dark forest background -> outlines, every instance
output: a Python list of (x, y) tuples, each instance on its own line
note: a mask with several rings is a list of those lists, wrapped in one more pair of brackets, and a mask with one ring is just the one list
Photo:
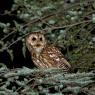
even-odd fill
[(81, 1), (75, 0), (65, 0), (60, 1), (60, 2), (56, 0), (50, 1), (49, 0), (43, 1), (44, 0), (32, 1), (27, 0), (25, 1), (11, 0), (5, 1), (7, 0), (1, 0), (0, 3), (0, 48), (1, 46), (0, 53), (0, 62), (4, 64), (9, 68), (16, 68), (24, 66), (31, 67), (31, 68), (35, 67), (31, 62), (30, 55), (25, 45), (24, 37), (30, 32), (32, 32), (42, 30), (50, 41), (52, 43), (59, 48), (68, 60), (73, 66), (77, 71), (79, 67), (79, 69), (88, 71), (93, 69), (95, 66), (95, 57), (94, 59), (95, 51), (95, 37), (94, 39), (95, 33), (95, 25), (94, 21), (95, 17), (95, 2), (92, 0), (90, 1), (86, 0), (79, 0)]

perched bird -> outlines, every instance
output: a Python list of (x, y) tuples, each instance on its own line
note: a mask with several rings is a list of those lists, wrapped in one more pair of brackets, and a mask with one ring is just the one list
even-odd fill
[(64, 56), (59, 50), (59, 49), (54, 46), (49, 44), (45, 37), (43, 33), (39, 32), (33, 32), (29, 34), (26, 36), (25, 42), (26, 40), (26, 45), (28, 49), (31, 54), (32, 61), (33, 61), (35, 65), (39, 68), (44, 68), (42, 69), (54, 67), (57, 68), (63, 68), (63, 69), (68, 71), (71, 67), (71, 66), (64, 57)]

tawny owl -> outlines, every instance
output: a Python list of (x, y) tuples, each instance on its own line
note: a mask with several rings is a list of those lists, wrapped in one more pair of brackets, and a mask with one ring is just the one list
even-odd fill
[(63, 68), (64, 70), (68, 70), (72, 67), (71, 66), (64, 57), (63, 55), (59, 50), (59, 49), (52, 45), (49, 45), (46, 39), (43, 34), (44, 33), (38, 32), (34, 32), (30, 33), (30, 34), (26, 36), (26, 45), (28, 49), (31, 54), (31, 57), (35, 65), (39, 68), (49, 68), (53, 67), (58, 68)]

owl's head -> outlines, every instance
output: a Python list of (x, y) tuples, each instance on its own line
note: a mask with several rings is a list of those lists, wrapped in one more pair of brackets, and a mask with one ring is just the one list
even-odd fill
[(29, 34), (26, 36), (26, 45), (31, 53), (32, 50), (33, 51), (40, 53), (45, 47), (47, 43), (47, 42), (43, 34), (44, 33), (38, 32), (33, 32)]

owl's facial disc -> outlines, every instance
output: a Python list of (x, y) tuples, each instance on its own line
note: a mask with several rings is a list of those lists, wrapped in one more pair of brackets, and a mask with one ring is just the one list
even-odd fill
[(46, 44), (46, 40), (45, 40), (44, 36), (40, 35), (31, 35), (30, 38), (30, 44), (33, 50), (34, 50), (39, 53), (42, 51)]

